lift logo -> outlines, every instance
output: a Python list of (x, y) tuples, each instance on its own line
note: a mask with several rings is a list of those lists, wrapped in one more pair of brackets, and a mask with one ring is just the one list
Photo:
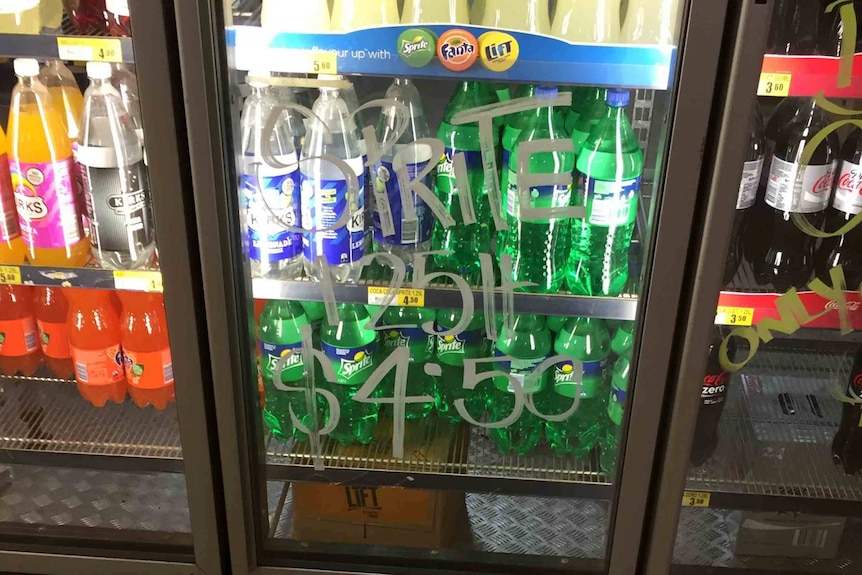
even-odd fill
[(470, 68), (475, 62), (478, 57), (479, 47), (477, 40), (470, 32), (460, 29), (454, 29), (446, 32), (439, 39), (437, 45), (437, 53), (443, 66), (450, 70), (458, 72), (464, 71)]
[(512, 68), (517, 61), (520, 53), (519, 44), (515, 38), (507, 33), (496, 31), (484, 33), (479, 39), (480, 54), (483, 66), (489, 70), (495, 72), (503, 72)]
[(415, 28), (411, 28), (403, 32), (398, 39), (398, 52), (403, 61), (409, 66), (415, 68), (421, 68), (427, 65), (434, 59), (437, 40), (435, 35), (428, 30)]
[(356, 487), (345, 486), (346, 503), (349, 511), (361, 511), (364, 515), (376, 516), (378, 512), (383, 510), (379, 502), (376, 488)]

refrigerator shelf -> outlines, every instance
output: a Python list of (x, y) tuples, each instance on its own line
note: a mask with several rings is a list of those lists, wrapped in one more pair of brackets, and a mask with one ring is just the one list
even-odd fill
[[(624, 295), (617, 298), (609, 298), (582, 296), (516, 293), (514, 297), (515, 311), (519, 313), (584, 317), (593, 317), (616, 320), (632, 321), (637, 318), (638, 299), (632, 295)], [(255, 299), (273, 299), (305, 301), (322, 301), (323, 294), (319, 283), (309, 280), (287, 281), (259, 279), (253, 279), (253, 291)], [(368, 304), (379, 303), (381, 288), (387, 288), (386, 282), (364, 281), (357, 285), (334, 284), (333, 289), (338, 303), (359, 303)], [(440, 284), (434, 284), (431, 288), (420, 290), (424, 307), (438, 309), (462, 308), (461, 293), (456, 289)], [(474, 310), (480, 313), (484, 308), (484, 293), (480, 290), (473, 290)], [(502, 295), (496, 294), (494, 299), (496, 312), (502, 312)], [(416, 291), (406, 282), (402, 289)], [(375, 288), (370, 296), (369, 288)]]
[(485, 431), (465, 425), (455, 425), (430, 417), (423, 421), (410, 421), (406, 423), (404, 459), (396, 459), (393, 455), (391, 422), (378, 422), (374, 440), (366, 446), (341, 447), (335, 440), (322, 436), (319, 460), (324, 467), (315, 468), (309, 442), (291, 440), (285, 443), (271, 437), (267, 440), (268, 479), (273, 480), (355, 484), (369, 486), (396, 486), (426, 489), (449, 489), (474, 492), (488, 492), (515, 495), (537, 495), (609, 500), (614, 496), (611, 479), (601, 472), (595, 452), (586, 461), (577, 460), (572, 457), (556, 457), (546, 445), (542, 444), (525, 456), (499, 453)]
[(826, 97), (839, 98), (862, 98), (862, 52), (854, 56), (850, 85), (838, 88), (838, 81), (841, 64), (841, 57), (813, 56), (765, 55), (757, 94), (761, 96), (788, 97), (815, 96), (823, 91)]
[(102, 61), (120, 63), (134, 63), (133, 48), (131, 38), (88, 36), (58, 36), (52, 35), (0, 34), (0, 57), (9, 58), (34, 58), (40, 61), (51, 59), (60, 59), (68, 61)]
[(0, 464), (21, 464), (126, 471), (159, 471), (182, 473), (183, 467), (179, 429), (175, 404), (171, 404), (164, 410), (160, 411), (151, 407), (139, 408), (128, 399), (122, 404), (110, 403), (99, 409), (79, 397), (75, 382), (47, 377), (20, 377), (0, 376)]
[(0, 284), (60, 287), (73, 287), (131, 291), (163, 292), (162, 277), (160, 270), (107, 270), (91, 266), (79, 268), (45, 267), (27, 265), (13, 266), (0, 264)]
[[(435, 25), (401, 25), (359, 30), (348, 33), (311, 34), (275, 33), (256, 26), (235, 26), (227, 29), (227, 46), (233, 49), (236, 69), (244, 71), (267, 69), (273, 72), (301, 74), (362, 74), (420, 78), (447, 78), (455, 80), (485, 80), (574, 84), (667, 90), (672, 84), (677, 52), (674, 46), (656, 46), (572, 44), (556, 38), (510, 30), (502, 31), (472, 26)], [(447, 60), (441, 55), (448, 37), (454, 34), (459, 42), (471, 48), (468, 55), (459, 54)]]
[(761, 350), (741, 374), (733, 377), (727, 406), (720, 423), (718, 447), (707, 462), (699, 467), (691, 466), (688, 473), (684, 506), (772, 511), (792, 511), (839, 515), (852, 515), (862, 512), (862, 476), (848, 476), (832, 462), (831, 444), (841, 419), (841, 404), (831, 395), (845, 385), (852, 363), (852, 353), (807, 352), (800, 349), (786, 350)]

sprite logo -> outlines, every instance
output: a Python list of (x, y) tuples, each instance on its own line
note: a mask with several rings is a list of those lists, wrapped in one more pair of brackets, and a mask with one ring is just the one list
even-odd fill
[(463, 354), (464, 352), (466, 341), (459, 336), (461, 335), (450, 335), (448, 336), (438, 336), (437, 341), (437, 351), (438, 355), (449, 354)]
[(294, 368), (302, 364), (302, 356), (300, 350), (286, 349), (282, 351), (280, 356), (269, 355), (269, 363), (268, 368), (270, 371), (274, 371), (280, 358), (284, 357), (286, 360), (284, 363), (284, 371)]
[(574, 382), (574, 365), (570, 362), (565, 362), (556, 365), (554, 371), (554, 380), (555, 384), (570, 383)]
[(396, 349), (399, 347), (409, 347), (410, 343), (410, 337), (405, 336), (400, 330), (392, 330), (384, 333), (384, 348), (388, 351)]
[(427, 65), (435, 58), (437, 38), (430, 30), (418, 28), (411, 28), (404, 31), (398, 38), (398, 53), (402, 60), (409, 66), (415, 68), (421, 68)]
[(367, 353), (364, 351), (358, 351), (352, 359), (342, 359), (339, 368), (339, 374), (348, 380), (372, 366), (373, 362), (373, 357), (371, 353)]

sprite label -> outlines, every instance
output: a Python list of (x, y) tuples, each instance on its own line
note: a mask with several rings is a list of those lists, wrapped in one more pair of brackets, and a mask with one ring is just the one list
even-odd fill
[(267, 380), (272, 381), (274, 372), (278, 363), (281, 358), (286, 358), (282, 368), (281, 381), (297, 381), (301, 380), (304, 374), (302, 357), (302, 346), (301, 342), (283, 345), (277, 344), (273, 344), (261, 341), (260, 344), (262, 375)]
[[(596, 361), (582, 361), (583, 373), (580, 397), (584, 399), (591, 399), (597, 397), (607, 363), (607, 359)], [(554, 369), (554, 379), (555, 391), (559, 394), (568, 397), (574, 397), (578, 386), (574, 363), (570, 361), (566, 361), (557, 364)]]
[[(546, 358), (546, 356), (534, 358), (514, 358), (510, 361), (502, 361), (497, 364), (500, 371), (507, 373), (520, 383), (525, 394), (532, 394), (542, 390), (545, 385), (544, 377), (529, 377), (533, 372)], [(511, 378), (497, 378), (495, 382), (499, 388), (514, 394), (515, 389)], [(506, 354), (499, 349), (495, 349), (495, 357), (505, 356)], [(499, 385), (502, 381), (503, 386)]]
[(384, 352), (388, 354), (400, 347), (408, 347), (410, 350), (410, 361), (424, 361), (431, 358), (434, 353), (435, 336), (425, 333), (423, 329), (417, 328), (392, 329), (384, 331), (382, 340)]
[(599, 180), (582, 175), (579, 179), (580, 197), (586, 197), (587, 217), (589, 224), (606, 227), (613, 227), (631, 224), (635, 221), (636, 215), (637, 198), (640, 185), (640, 178), (618, 181), (611, 181)]
[(322, 350), (331, 363), (336, 374), (336, 383), (346, 385), (355, 385), (365, 382), (372, 373), (374, 365), (374, 353), (376, 349), (376, 341), (360, 347), (340, 347), (321, 342)]
[(627, 390), (620, 388), (616, 383), (612, 387), (608, 405), (608, 414), (611, 421), (617, 425), (621, 425), (623, 417), (625, 405), (627, 397)]

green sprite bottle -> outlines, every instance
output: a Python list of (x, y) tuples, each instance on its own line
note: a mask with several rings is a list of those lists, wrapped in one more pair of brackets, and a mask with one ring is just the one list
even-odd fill
[[(570, 231), (572, 219), (564, 218), (525, 220), (520, 217), (518, 182), (518, 148), (522, 143), (537, 140), (556, 140), (568, 138), (561, 117), (554, 113), (554, 107), (549, 105), (529, 112), (523, 129), (517, 140), (509, 161), (508, 189), (503, 196), (503, 209), (509, 229), (503, 233), (503, 252), (512, 257), (514, 281), (532, 282), (538, 286), (525, 289), (541, 293), (558, 293), (565, 278), (567, 260), (570, 249)], [(575, 156), (572, 152), (545, 152), (531, 155), (529, 169), (530, 174), (569, 173), (574, 172)], [(551, 185), (532, 187), (530, 192), (533, 208), (568, 207), (572, 202), (571, 186)], [(535, 96), (542, 100), (551, 100), (558, 95), (555, 87), (539, 86)]]
[[(567, 355), (582, 362), (583, 367), (582, 384), (580, 392), (581, 401), (577, 410), (568, 420), (561, 422), (547, 422), (546, 427), (548, 442), (558, 455), (571, 454), (580, 459), (588, 456), (598, 440), (603, 429), (603, 418), (608, 390), (608, 359), (610, 352), (610, 337), (603, 320), (591, 318), (570, 318), (554, 342), (555, 354)], [(558, 397), (558, 413), (562, 413), (571, 405), (578, 388), (573, 362), (565, 361), (556, 365), (553, 374), (554, 390)]]
[[(442, 375), (437, 379), (435, 397), (438, 416), (450, 422), (458, 422), (462, 419), (455, 407), (455, 400), (464, 398), (467, 411), (477, 421), (481, 420), (486, 408), (486, 398), (481, 389), (471, 390), (463, 389), (465, 359), (475, 359), (487, 357), (487, 344), (485, 326), (485, 315), (476, 312), (464, 332), (454, 335), (437, 335), (436, 354), (437, 362), (441, 367)], [(439, 311), (437, 315), (437, 331), (442, 332), (453, 329), (461, 319), (462, 310), (448, 309)]]
[[(516, 145), (518, 139), (528, 120), (530, 112), (521, 112), (503, 117), (504, 122), (502, 141), (502, 155), (500, 185), (500, 189), (504, 191), (508, 190), (509, 176), (509, 162)], [(536, 85), (530, 84), (520, 84), (515, 91), (515, 98), (523, 98), (534, 97), (536, 93)]]
[(629, 249), (635, 224), (638, 197), (643, 167), (643, 156), (636, 137), (626, 115), (626, 107), (629, 102), (629, 92), (625, 90), (608, 90), (606, 114), (585, 142), (577, 161), (578, 185), (576, 205), (586, 206), (586, 219), (572, 221), (572, 245), (567, 277), (568, 289), (575, 294), (595, 296), (619, 296), (627, 282)]
[(379, 405), (375, 403), (362, 403), (353, 400), (354, 395), (372, 374), (377, 364), (377, 331), (364, 328), (369, 319), (369, 314), (362, 304), (338, 304), (339, 322), (332, 326), (325, 318), (321, 329), (321, 342), (322, 350), (331, 364), (336, 376), (336, 383), (323, 383), (336, 397), (340, 406), (340, 415), (337, 427), (329, 434), (343, 445), (354, 443), (366, 444), (370, 442), (377, 422)]
[[(546, 370), (540, 377), (529, 377), (539, 364), (549, 356), (552, 348), (552, 340), (550, 332), (544, 325), (544, 318), (536, 315), (523, 314), (516, 316), (511, 329), (504, 329), (495, 346), (495, 357), (510, 356), (513, 360), (495, 363), (495, 369), (512, 375), (522, 385), (525, 395), (534, 395), (537, 406), (544, 403), (539, 399), (547, 387), (550, 370)], [(544, 421), (528, 410), (525, 406), (519, 418), (512, 424), (505, 428), (489, 429), (489, 435), (499, 451), (503, 453), (513, 451), (520, 455), (525, 455), (538, 445), (543, 433)], [(516, 402), (511, 381), (505, 377), (495, 377), (487, 401), (490, 421), (500, 421), (510, 414)]]
[(614, 333), (611, 343), (611, 351), (618, 357), (625, 355), (631, 357), (632, 349), (634, 345), (634, 322), (628, 321), (623, 321), (617, 328)]
[(315, 349), (320, 349), (320, 331), (323, 319), (325, 315), (325, 308), (323, 302), (302, 301), (301, 303), (312, 329), (312, 341)]
[(623, 355), (617, 359), (613, 371), (612, 384), (605, 421), (604, 430), (599, 440), (601, 451), (600, 463), (603, 472), (608, 475), (612, 475), (615, 471), (619, 455), (619, 450), (622, 433), (622, 425), (626, 408), (631, 367), (629, 356)]
[(591, 88), (579, 103), (579, 112), (577, 120), (573, 123), (570, 129), (571, 136), (573, 140), (576, 154), (580, 155), (583, 145), (594, 129), (606, 114), (607, 107), (606, 102), (606, 96), (607, 90), (603, 88)]
[[(585, 103), (592, 93), (592, 89), (587, 87), (579, 86), (569, 86), (564, 89), (572, 93), (572, 100), (571, 107), (564, 111), (564, 118), (566, 131), (570, 134), (572, 134), (584, 108)], [(580, 150), (576, 148), (576, 153)]]
[(566, 323), (570, 318), (563, 316), (547, 316), (546, 321), (546, 326), (551, 332), (553, 337), (557, 337), (563, 329)]
[[(410, 358), (407, 378), (406, 395), (415, 397), (425, 395), (433, 398), (435, 394), (435, 377), (426, 374), (424, 370), (426, 363), (434, 358), (436, 336), (427, 334), (421, 326), (426, 322), (434, 322), (436, 314), (434, 310), (414, 307), (389, 307), (382, 317), (382, 325), (413, 325), (417, 327), (381, 330), (382, 361), (398, 348), (405, 347), (409, 348)], [(405, 415), (407, 419), (417, 419), (426, 417), (434, 408), (434, 401), (423, 403), (408, 403), (405, 407)], [(380, 397), (394, 397), (395, 369), (386, 374), (377, 391)], [(391, 412), (391, 406), (384, 406), (387, 411)]]

